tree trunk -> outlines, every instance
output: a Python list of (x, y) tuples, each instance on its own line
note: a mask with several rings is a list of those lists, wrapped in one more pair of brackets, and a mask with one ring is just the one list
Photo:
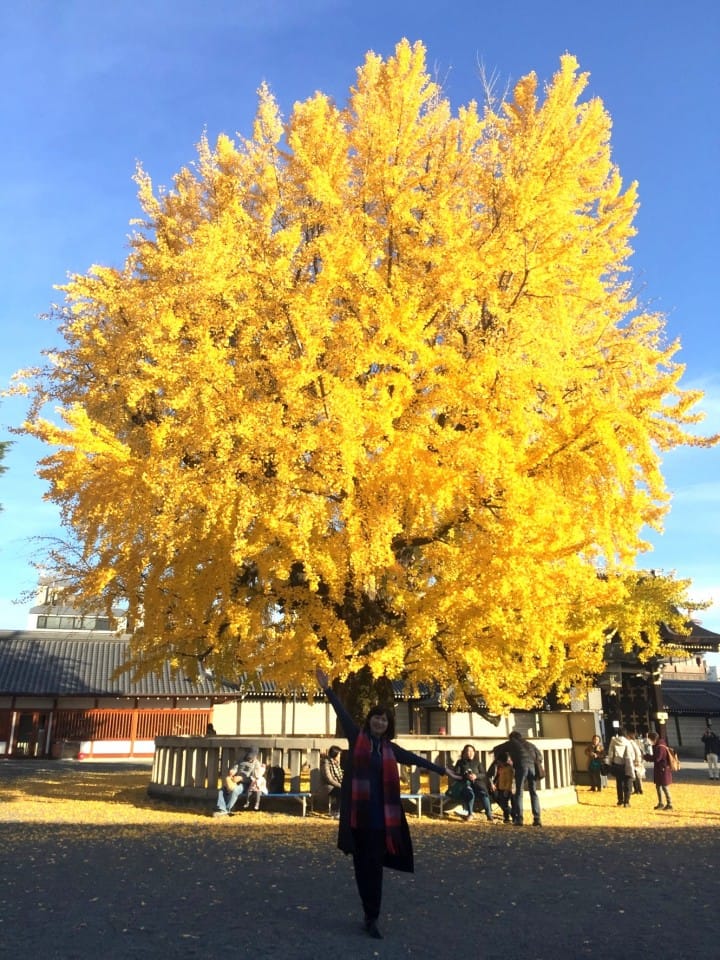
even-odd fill
[[(352, 674), (343, 682), (333, 682), (333, 690), (341, 701), (350, 715), (358, 725), (362, 726), (371, 708), (377, 705), (381, 705), (389, 711), (394, 713), (394, 695), (392, 682), (385, 677), (377, 678), (373, 677), (368, 667), (364, 667), (356, 673)], [(337, 726), (336, 733), (342, 737), (342, 730)]]

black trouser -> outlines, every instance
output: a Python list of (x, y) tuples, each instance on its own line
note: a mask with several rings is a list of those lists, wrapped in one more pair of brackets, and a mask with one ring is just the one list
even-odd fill
[(511, 791), (505, 791), (497, 790), (495, 793), (495, 799), (503, 813), (503, 818), (505, 822), (509, 822), (511, 819), (511, 801), (512, 795)]
[(627, 775), (624, 763), (612, 765), (612, 769), (616, 782), (618, 804), (629, 804), (630, 800), (632, 781), (632, 775)]
[(355, 848), (353, 858), (356, 882), (366, 917), (370, 919), (377, 919), (380, 912), (382, 895), (383, 865), (386, 849), (385, 830), (353, 830)]

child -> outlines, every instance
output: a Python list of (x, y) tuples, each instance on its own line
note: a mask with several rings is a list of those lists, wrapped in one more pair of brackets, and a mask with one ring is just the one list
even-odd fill
[(251, 800), (254, 796), (254, 811), (259, 810), (261, 796), (268, 793), (267, 783), (265, 778), (266, 766), (256, 754), (250, 756), (243, 764), (241, 769), (246, 780), (247, 786), (246, 801), (244, 805), (246, 809), (250, 807)]
[(494, 798), (502, 810), (504, 823), (510, 823), (512, 819), (510, 809), (515, 780), (513, 764), (508, 751), (503, 751), (492, 764), (488, 774), (493, 785)]

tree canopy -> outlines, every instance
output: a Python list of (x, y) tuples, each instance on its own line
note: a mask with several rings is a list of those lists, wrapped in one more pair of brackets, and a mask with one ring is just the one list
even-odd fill
[[(36, 402), (24, 429), (54, 447), (40, 467), (80, 554), (56, 557), (77, 595), (129, 606), (135, 663), (142, 671), (191, 656), (229, 679), (258, 670), (282, 686), (309, 682), (317, 663), (341, 679), (368, 667), (373, 675), (436, 684), (461, 704), (481, 696), (493, 711), (532, 705), (552, 685), (563, 693), (600, 669), (608, 617), (629, 594), (627, 573), (644, 547), (642, 527), (660, 527), (669, 501), (661, 470), (661, 454), (680, 444), (711, 443), (688, 432), (700, 393), (681, 389), (678, 344), (665, 342), (664, 318), (636, 302), (629, 268), (637, 185), (624, 186), (610, 153), (611, 120), (599, 99), (581, 100), (588, 78), (568, 54), (542, 94), (534, 73), (520, 80), (505, 103), (466, 104), (455, 111), (427, 72), (424, 46), (402, 41), (388, 60), (369, 53), (342, 108), (321, 92), (295, 105), (286, 123), (268, 87), (261, 87), (252, 135), (200, 140), (197, 163), (178, 172), (169, 191), (156, 191), (146, 171), (137, 172), (143, 214), (122, 269), (99, 265), (69, 280), (56, 314), (66, 344), (35, 377)], [(43, 415), (46, 401), (57, 404), (60, 421)]]

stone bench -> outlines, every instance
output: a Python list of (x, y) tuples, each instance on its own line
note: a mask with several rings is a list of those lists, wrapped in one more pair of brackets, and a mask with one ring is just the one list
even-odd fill
[(313, 808), (313, 799), (311, 791), (302, 791), (296, 792), (288, 791), (290, 792), (270, 793), (261, 795), (261, 808), (264, 801), (269, 800), (281, 800), (287, 798), (292, 798), (300, 801), (302, 808), (302, 815), (304, 818), (307, 814), (309, 805), (311, 813)]
[[(403, 792), (400, 796), (401, 801), (410, 801), (415, 804), (416, 808), (415, 814), (418, 818), (422, 818), (426, 808), (428, 813), (431, 812), (433, 803), (437, 803), (440, 815), (443, 813), (445, 804), (448, 802), (448, 798), (443, 794), (423, 792), (409, 793), (411, 792)], [(278, 796), (286, 796), (289, 794), (279, 794)], [(328, 813), (330, 812), (329, 801), (328, 801)], [(427, 802), (427, 808), (424, 806)]]
[(437, 793), (417, 792), (419, 793), (401, 793), (401, 800), (410, 800), (416, 804), (416, 814), (419, 820), (423, 815), (423, 811), (425, 800), (428, 804), (428, 813), (432, 810), (433, 803), (438, 803), (439, 813), (442, 816), (444, 812), (444, 806), (449, 801), (445, 794)]

